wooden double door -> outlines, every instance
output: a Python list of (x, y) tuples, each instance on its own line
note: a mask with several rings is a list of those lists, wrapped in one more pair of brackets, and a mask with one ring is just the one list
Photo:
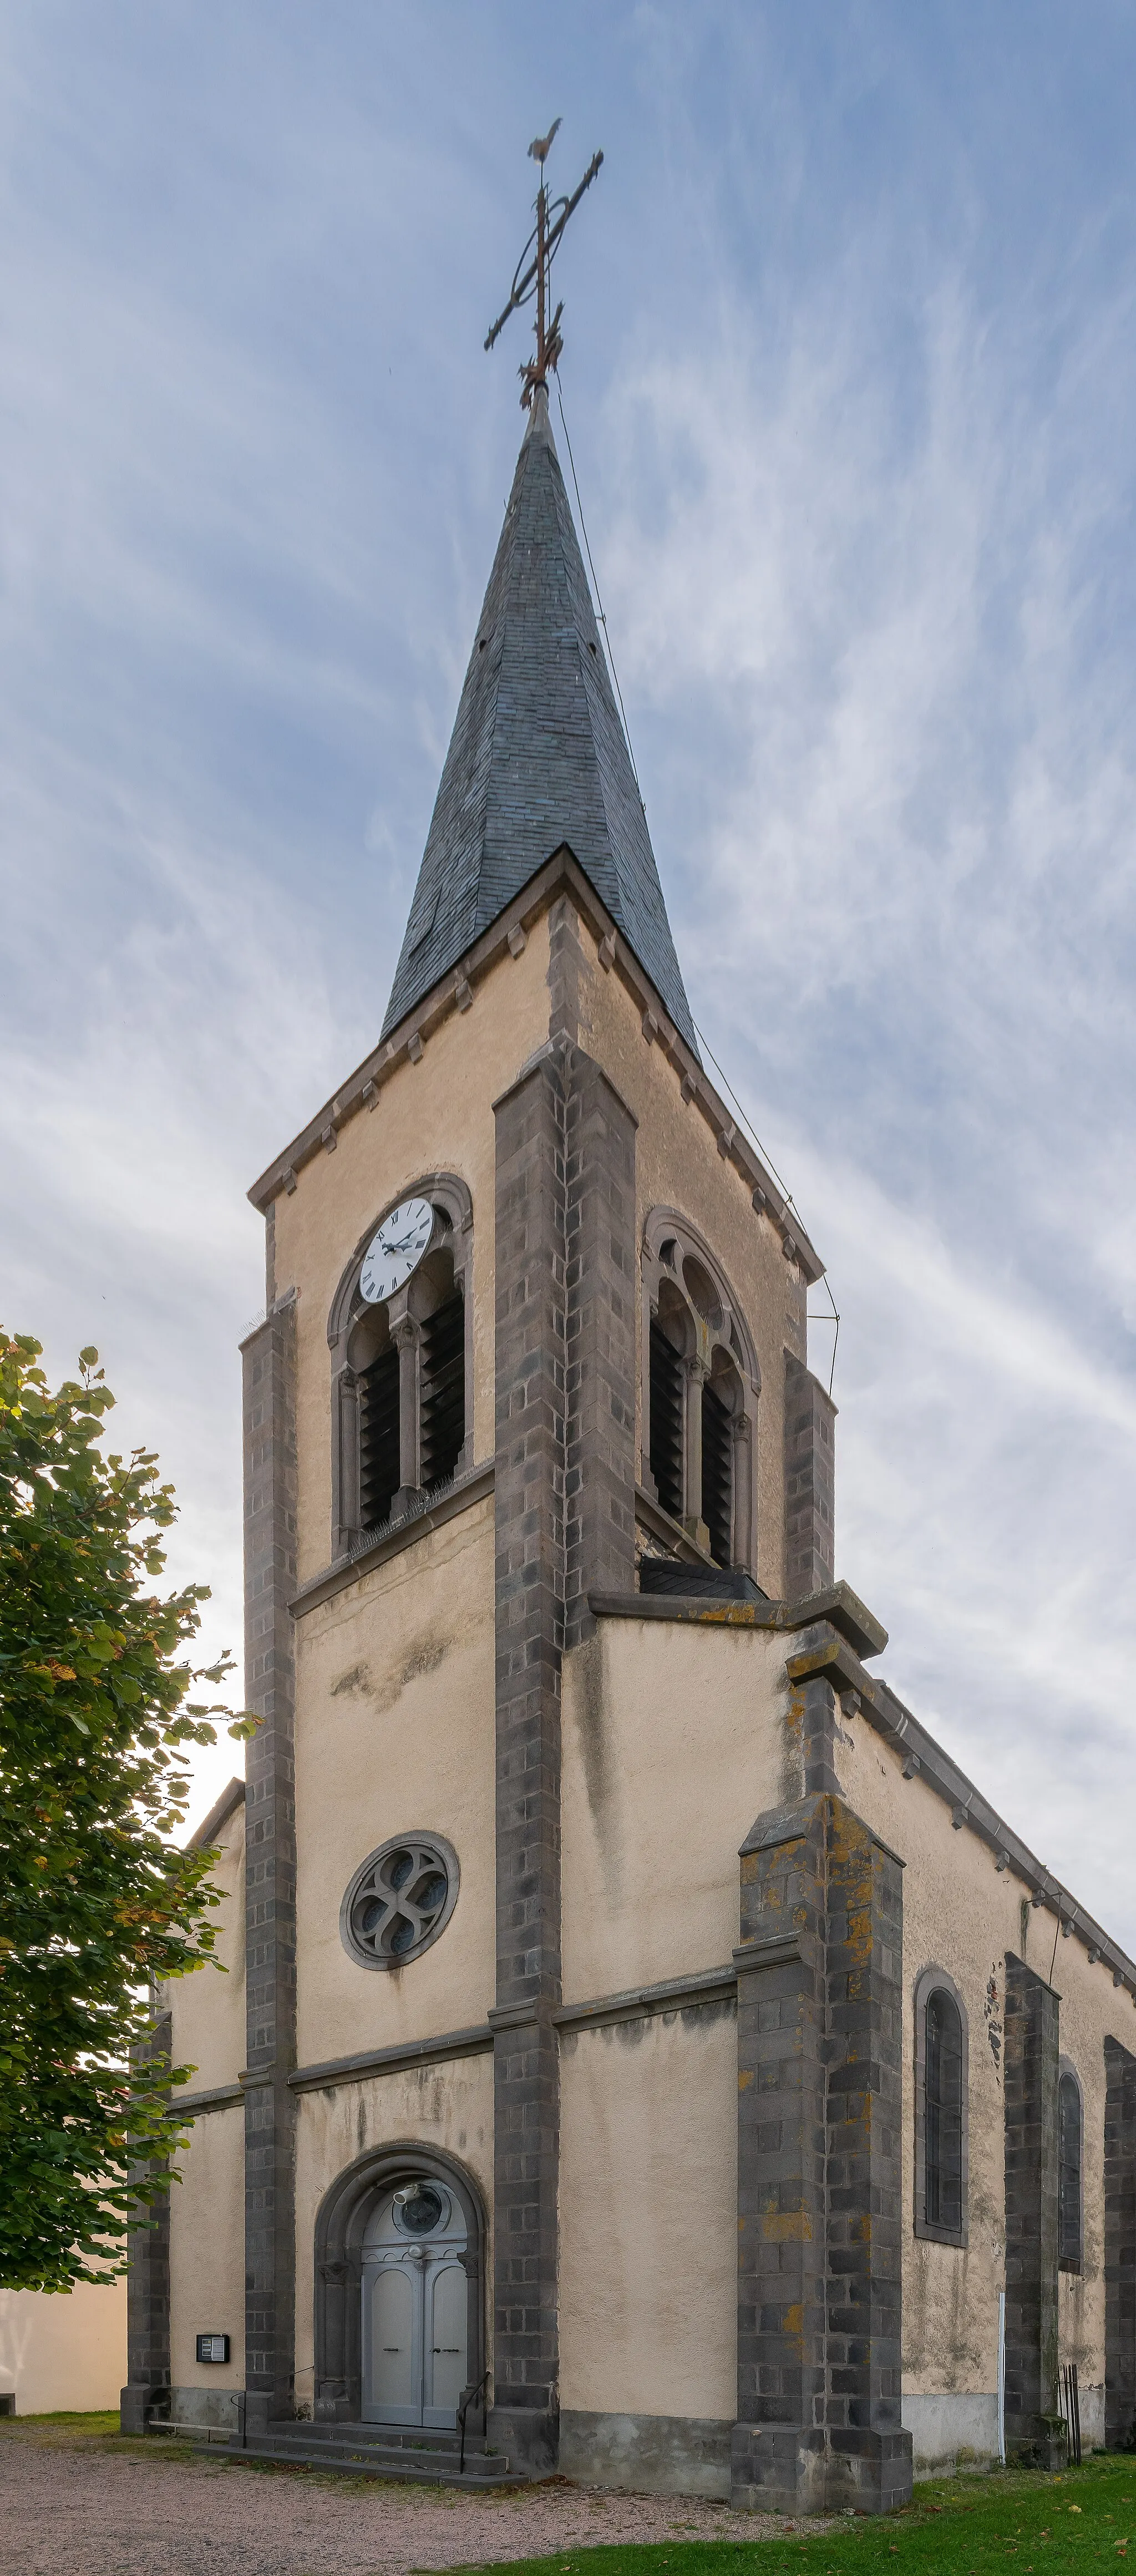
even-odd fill
[(425, 2179), (385, 2195), (368, 2224), (364, 2240), (362, 2289), (363, 2417), (365, 2421), (453, 2429), (468, 2365), (468, 2283), (463, 2261), (467, 2236), (461, 2213), (443, 2184)]

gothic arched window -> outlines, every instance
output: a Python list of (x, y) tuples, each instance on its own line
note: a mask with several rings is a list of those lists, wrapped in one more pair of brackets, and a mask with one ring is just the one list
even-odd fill
[(1079, 2271), (1082, 2263), (1083, 2205), (1083, 2108), (1080, 2084), (1072, 2068), (1065, 2065), (1060, 2073), (1058, 2091), (1058, 2146), (1059, 2150), (1058, 2243), (1059, 2264), (1064, 2268)]
[(327, 1326), (332, 1360), (332, 1461), (333, 1557), (349, 1554), (360, 1538), (410, 1511), (424, 1496), (439, 1491), (472, 1463), (473, 1417), (471, 1308), (472, 1214), (468, 1189), (450, 1175), (432, 1175), (399, 1192), (399, 1199), (424, 1198), (434, 1213), (428, 1245), (404, 1285), (381, 1303), (370, 1303), (362, 1294), (361, 1273), (383, 1211), (377, 1212), (341, 1278)]
[(661, 1507), (721, 1568), (755, 1568), (755, 1441), (760, 1374), (753, 1342), (723, 1273), (699, 1235), (672, 1209), (658, 1208), (646, 1220), (643, 1256), (643, 1485)]
[(915, 2233), (956, 2245), (965, 2245), (967, 2214), (967, 2028), (965, 2011), (956, 1987), (943, 1970), (929, 1969), (919, 1979), (915, 2001), (916, 2045), (916, 2164)]

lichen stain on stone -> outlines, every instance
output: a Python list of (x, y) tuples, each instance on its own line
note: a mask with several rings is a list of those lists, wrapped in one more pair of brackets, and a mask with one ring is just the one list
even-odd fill
[(793, 2212), (786, 2212), (770, 2209), (763, 2214), (761, 2223), (763, 2237), (769, 2243), (812, 2242), (812, 2227), (810, 2213), (804, 2209)]
[(740, 2070), (738, 2077), (738, 2092), (743, 2092), (752, 2086), (754, 2082), (754, 2075), (753, 2070)]
[(804, 1794), (804, 1692), (799, 1686), (791, 1687), (785, 1727), (781, 1793), (785, 1804)]

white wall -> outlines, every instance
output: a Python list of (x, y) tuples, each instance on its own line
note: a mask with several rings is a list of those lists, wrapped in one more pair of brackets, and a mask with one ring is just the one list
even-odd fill
[(103, 2286), (81, 2285), (65, 2295), (0, 2289), (0, 2393), (15, 2393), (17, 2415), (118, 2409), (121, 2388), (127, 2378), (127, 2321), (125, 2280)]

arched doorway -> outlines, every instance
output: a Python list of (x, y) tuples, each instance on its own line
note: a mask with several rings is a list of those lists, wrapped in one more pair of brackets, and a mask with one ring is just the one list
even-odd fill
[(466, 2249), (466, 2226), (460, 2209), (443, 2181), (423, 2176), (384, 2194), (374, 2207), (364, 2232), (362, 2254), (362, 2420), (451, 2429), (455, 2424), (466, 2372), (468, 2335), (468, 2282), (461, 2258)]
[(315, 2232), (315, 2413), (317, 2420), (372, 2421), (452, 2427), (462, 2398), (481, 2388), (485, 2366), (482, 2275), (485, 2223), (479, 2188), (456, 2160), (414, 2141), (372, 2150), (339, 2176), (320, 2205)]

